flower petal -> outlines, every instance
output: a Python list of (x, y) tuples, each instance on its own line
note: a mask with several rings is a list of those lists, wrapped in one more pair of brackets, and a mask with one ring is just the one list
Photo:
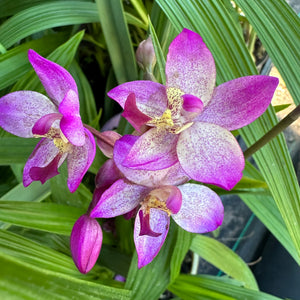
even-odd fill
[(127, 120), (136, 130), (140, 132), (140, 128), (145, 124), (151, 120), (151, 118), (146, 115), (139, 110), (136, 105), (136, 102), (135, 93), (130, 93), (125, 103), (124, 110), (122, 114), (123, 117), (127, 119)]
[(156, 237), (145, 235), (140, 235), (141, 228), (140, 219), (138, 216), (135, 220), (134, 231), (134, 241), (138, 256), (138, 268), (141, 268), (146, 265), (150, 263), (158, 253), (162, 246), (168, 233), (170, 220), (167, 213), (158, 209), (150, 209), (150, 226), (153, 231), (162, 234)]
[(196, 122), (192, 126), (181, 133), (177, 145), (177, 153), (180, 164), (186, 173), (193, 179), (205, 183), (213, 184), (229, 190), (242, 178), (242, 171), (245, 165), (243, 154), (234, 136), (227, 130), (217, 125), (208, 123)]
[(136, 207), (144, 198), (148, 194), (149, 188), (140, 185), (136, 185), (131, 183), (125, 179), (119, 179), (106, 190), (102, 195), (100, 199), (97, 204), (91, 212), (90, 216), (94, 218), (109, 218), (113, 217), (127, 213)]
[(112, 158), (113, 154), (113, 146), (117, 140), (121, 138), (121, 135), (114, 131), (105, 131), (103, 132), (99, 132), (99, 136), (100, 134), (107, 142), (104, 141), (97, 137), (96, 142), (97, 140), (97, 144), (100, 149), (106, 157)]
[(79, 271), (84, 274), (89, 272), (95, 264), (98, 258), (101, 249), (103, 236), (101, 228), (97, 220), (91, 218), (86, 215), (82, 215), (76, 222), (73, 227), (70, 238), (70, 246), (73, 260)]
[(143, 210), (140, 209), (138, 212), (139, 213), (138, 216), (140, 220), (140, 231), (139, 236), (146, 235), (153, 237), (157, 237), (161, 235), (161, 233), (153, 232), (150, 226), (150, 214), (146, 213), (144, 215)]
[(31, 91), (18, 91), (9, 94), (0, 98), (0, 126), (5, 130), (15, 135), (26, 138), (33, 137), (32, 129), (34, 125), (39, 119), (45, 115), (52, 113), (58, 113), (57, 109), (53, 103), (45, 96), (37, 92)]
[(63, 116), (61, 120), (60, 125), (61, 130), (70, 143), (76, 146), (82, 146), (85, 142), (85, 133), (82, 121), (79, 112), (79, 103), (78, 94), (72, 90), (68, 90), (65, 96), (61, 102), (59, 106), (59, 111)]
[(73, 193), (78, 187), (81, 182), (83, 177), (91, 165), (94, 159), (96, 151), (96, 147), (94, 138), (92, 134), (84, 127), (85, 135), (85, 144), (79, 147), (73, 146), (72, 152), (68, 154), (68, 186), (71, 193)]
[(47, 180), (58, 174), (59, 174), (57, 170), (62, 163), (66, 156), (59, 156), (59, 150), (54, 144), (52, 140), (46, 138), (42, 138), (33, 151), (25, 165), (23, 172), (23, 183), (26, 188), (29, 185), (34, 181), (38, 180), (43, 183)]
[(214, 60), (212, 55), (200, 36), (196, 33), (187, 29), (183, 29), (183, 31), (174, 39), (170, 45), (166, 63), (167, 87), (179, 88), (183, 93), (193, 95), (201, 99), (204, 104), (207, 104), (211, 97), (215, 84), (216, 73)]
[(196, 120), (203, 122), (213, 123), (221, 126), (229, 130), (234, 130), (247, 125), (252, 122), (264, 113), (271, 101), (276, 88), (278, 84), (278, 78), (260, 75), (254, 75), (235, 79), (222, 84), (215, 88), (215, 90), (211, 100), (205, 108), (203, 112), (198, 116)]
[(71, 89), (77, 94), (78, 94), (76, 83), (73, 78), (68, 71), (59, 65), (55, 63), (44, 58), (34, 51), (31, 48), (28, 52), (28, 58), (45, 89), (50, 98), (57, 107), (64, 98), (67, 92)]
[(224, 209), (220, 197), (213, 191), (207, 187), (197, 184), (192, 184), (188, 183), (178, 187), (182, 194), (182, 205), (180, 211), (176, 214), (172, 215), (172, 217), (177, 224), (187, 231), (197, 233), (202, 233), (212, 231), (218, 228), (222, 224), (224, 213)]
[(32, 133), (35, 135), (39, 135), (43, 136), (48, 133), (51, 127), (56, 120), (60, 120), (62, 116), (60, 113), (50, 113), (52, 114), (48, 114), (40, 118), (34, 125), (32, 129)]
[(160, 170), (150, 171), (152, 170), (134, 170), (123, 166), (122, 163), (128, 154), (131, 148), (139, 137), (131, 135), (125, 135), (115, 143), (114, 152), (114, 160), (119, 170), (123, 173), (125, 177), (134, 183), (150, 187), (158, 187), (162, 185), (178, 185), (186, 182), (190, 179), (183, 170), (178, 162), (171, 167)]
[(178, 161), (176, 153), (176, 144), (179, 136), (170, 133), (164, 130), (163, 131), (156, 128), (152, 128), (142, 135), (135, 143), (130, 150), (127, 156), (123, 162), (123, 166), (133, 169), (156, 170), (167, 168), (173, 165)]
[(165, 86), (155, 82), (149, 81), (145, 81), (141, 80), (139, 81), (135, 81), (124, 83), (116, 87), (107, 93), (107, 95), (116, 101), (124, 108), (127, 98), (129, 94), (134, 93), (136, 97), (136, 104), (138, 109), (143, 113), (147, 115), (152, 118), (161, 116), (167, 107), (167, 98), (166, 93)]

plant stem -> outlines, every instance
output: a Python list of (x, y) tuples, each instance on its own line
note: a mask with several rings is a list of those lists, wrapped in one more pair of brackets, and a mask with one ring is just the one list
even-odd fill
[(260, 149), (285, 129), (291, 124), (295, 121), (297, 120), (300, 115), (300, 105), (299, 105), (285, 117), (275, 126), (267, 133), (251, 146), (244, 152), (244, 155), (245, 159), (249, 158), (251, 156), (257, 151)]
[(92, 127), (86, 124), (84, 124), (84, 127), (88, 129), (94, 136), (103, 142), (112, 147), (114, 147), (114, 144), (107, 136), (103, 135), (103, 134)]

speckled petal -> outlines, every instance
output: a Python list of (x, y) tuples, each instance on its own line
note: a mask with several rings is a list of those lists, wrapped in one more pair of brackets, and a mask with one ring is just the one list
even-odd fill
[(135, 170), (122, 166), (122, 163), (128, 154), (131, 148), (138, 138), (137, 136), (129, 135), (125, 135), (119, 140), (115, 143), (114, 152), (114, 160), (116, 164), (125, 177), (134, 183), (150, 187), (158, 187), (162, 185), (177, 185), (182, 184), (188, 181), (189, 177), (187, 175), (182, 169), (179, 162), (168, 168), (153, 171), (149, 170)]
[(67, 92), (71, 89), (77, 94), (78, 94), (76, 83), (73, 78), (68, 71), (59, 65), (55, 63), (44, 58), (34, 51), (31, 48), (28, 52), (28, 58), (44, 87), (51, 100), (55, 104), (58, 106), (65, 96)]
[(48, 133), (52, 125), (56, 120), (60, 120), (62, 116), (60, 113), (51, 113), (53, 114), (48, 114), (40, 118), (34, 125), (32, 129), (32, 133), (35, 135), (40, 135), (42, 136)]
[(264, 113), (271, 101), (276, 88), (278, 84), (278, 78), (260, 75), (254, 75), (235, 79), (222, 84), (216, 87), (211, 100), (200, 115), (196, 119), (197, 121), (212, 123), (219, 125), (229, 130), (234, 130), (247, 125), (252, 122)]
[(150, 263), (151, 263), (160, 250), (164, 242), (168, 232), (169, 228), (170, 219), (167, 213), (158, 209), (150, 209), (150, 226), (153, 231), (162, 234), (156, 237), (145, 235), (140, 236), (140, 228), (141, 230), (140, 222), (140, 218), (136, 217), (135, 221), (134, 230), (134, 240), (136, 249), (138, 256), (138, 268), (141, 268)]
[(94, 138), (92, 134), (84, 127), (85, 135), (85, 141), (84, 145), (79, 147), (73, 146), (72, 152), (68, 154), (68, 187), (71, 193), (72, 193), (77, 189), (83, 178), (83, 177), (91, 165), (94, 159), (96, 151), (96, 147)]
[(125, 103), (124, 110), (122, 114), (123, 117), (126, 118), (129, 123), (138, 131), (140, 131), (141, 127), (145, 124), (151, 120), (152, 119), (143, 113), (137, 108), (135, 94), (131, 92), (128, 97)]
[(180, 211), (176, 214), (172, 215), (172, 217), (177, 224), (187, 231), (197, 233), (203, 233), (215, 230), (222, 224), (224, 214), (224, 210), (221, 199), (217, 194), (207, 187), (197, 184), (192, 184), (188, 183), (178, 187), (182, 194), (182, 205)]
[[(64, 160), (65, 156), (58, 159), (59, 154), (59, 150), (54, 144), (52, 140), (46, 138), (42, 138), (33, 151), (25, 165), (23, 172), (23, 183), (26, 188), (29, 185), (34, 181), (40, 180), (43, 183), (48, 179), (58, 174), (58, 168)], [(33, 167), (33, 172), (31, 171)]]
[(101, 249), (103, 236), (101, 228), (97, 220), (91, 218), (86, 215), (82, 215), (76, 222), (73, 227), (70, 238), (70, 247), (72, 255), (73, 260), (79, 271), (84, 274), (88, 273), (92, 269), (96, 262), (98, 258)]
[(230, 190), (242, 177), (242, 172), (245, 163), (242, 151), (234, 136), (227, 130), (217, 125), (208, 123), (196, 122), (192, 126), (181, 133), (177, 145), (177, 152), (179, 161), (183, 169), (191, 178), (200, 182), (212, 184), (219, 186), (225, 189)]
[(142, 135), (135, 143), (129, 152), (127, 156), (123, 162), (123, 166), (133, 169), (144, 170), (159, 170), (170, 167), (178, 161), (176, 153), (176, 144), (179, 136), (156, 128), (152, 128)]
[(214, 60), (212, 55), (200, 36), (196, 33), (187, 29), (183, 29), (183, 31), (174, 39), (170, 45), (166, 65), (167, 87), (179, 88), (184, 93), (193, 95), (201, 99), (204, 104), (207, 104), (211, 97), (215, 84), (216, 73)]
[(138, 212), (138, 216), (140, 220), (140, 231), (139, 235), (141, 236), (145, 235), (153, 237), (157, 237), (161, 235), (161, 233), (154, 232), (151, 228), (150, 225), (150, 214), (146, 213), (145, 215), (142, 209), (141, 208)]
[(148, 194), (149, 188), (143, 186), (137, 185), (131, 183), (125, 179), (119, 179), (106, 190), (102, 195), (100, 199), (97, 204), (91, 212), (90, 216), (94, 218), (109, 218), (113, 217), (127, 213), (136, 207), (144, 198)]
[(78, 94), (72, 90), (68, 90), (64, 98), (61, 102), (59, 106), (59, 111), (63, 116), (61, 120), (60, 125), (61, 130), (70, 143), (76, 146), (83, 146), (85, 142), (85, 133), (82, 121), (79, 112), (79, 103)]
[(18, 91), (6, 95), (0, 98), (0, 126), (5, 130), (15, 135), (26, 138), (33, 137), (32, 129), (34, 125), (39, 119), (45, 115), (52, 113), (57, 113), (58, 111), (54, 104), (45, 96), (37, 92), (31, 91)]
[(166, 93), (165, 86), (155, 82), (149, 81), (145, 81), (141, 80), (139, 81), (135, 81), (124, 83), (116, 87), (107, 93), (107, 95), (116, 101), (124, 108), (127, 98), (129, 94), (134, 93), (136, 97), (136, 104), (138, 109), (143, 113), (151, 117), (152, 118), (161, 116), (167, 107), (167, 98)]

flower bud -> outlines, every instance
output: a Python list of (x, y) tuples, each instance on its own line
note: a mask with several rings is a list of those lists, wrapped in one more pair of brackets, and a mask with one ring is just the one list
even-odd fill
[(146, 40), (142, 41), (139, 45), (136, 52), (136, 58), (137, 62), (141, 69), (149, 73), (152, 73), (152, 71), (156, 63), (156, 58), (154, 49), (151, 37), (149, 36)]
[(70, 238), (70, 246), (73, 260), (76, 266), (81, 273), (88, 273), (92, 269), (96, 262), (98, 258), (101, 249), (103, 234), (100, 226), (96, 219), (91, 218), (87, 215), (82, 215), (76, 222), (73, 227), (72, 232)]

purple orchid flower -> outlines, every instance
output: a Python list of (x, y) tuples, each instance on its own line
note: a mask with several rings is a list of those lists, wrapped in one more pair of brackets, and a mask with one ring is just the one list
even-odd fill
[(151, 188), (129, 182), (126, 178), (121, 178), (113, 183), (107, 190), (102, 193), (100, 198), (90, 213), (90, 218), (111, 218), (120, 215), (124, 215), (136, 210), (138, 206), (137, 216), (135, 220), (134, 233), (134, 240), (138, 256), (138, 267), (140, 268), (150, 263), (158, 253), (164, 242), (168, 232), (171, 216), (175, 222), (185, 230), (196, 233), (202, 233), (214, 230), (221, 225), (223, 218), (223, 205), (218, 195), (207, 187), (201, 185), (188, 183), (178, 186), (163, 185), (157, 188)]
[[(127, 217), (137, 216), (135, 220), (134, 239), (138, 255), (138, 267), (140, 268), (150, 263), (158, 253), (164, 242), (168, 232), (171, 216), (177, 224), (186, 230), (191, 232), (202, 233), (214, 230), (221, 225), (223, 218), (223, 208), (221, 200), (215, 192), (204, 186), (196, 184), (182, 184), (190, 180), (181, 169), (178, 163), (166, 169), (153, 171), (149, 170), (133, 170), (122, 166), (118, 170), (119, 162), (123, 160), (139, 137), (130, 135), (126, 135), (115, 142), (114, 151), (114, 158), (107, 161), (99, 171), (96, 177), (96, 187), (93, 199), (89, 209), (89, 218), (111, 218), (120, 215)], [(128, 180), (131, 179), (140, 182), (138, 185)]]
[(74, 80), (67, 70), (53, 62), (42, 57), (33, 50), (29, 50), (28, 55), (29, 60), (42, 83), (49, 97), (34, 91), (17, 91), (0, 98), (0, 126), (5, 130), (15, 135), (26, 138), (39, 137), (43, 137), (37, 145), (25, 165), (23, 173), (23, 183), (25, 187), (38, 179), (42, 183), (58, 174), (58, 168), (66, 158), (68, 162), (68, 186), (70, 191), (73, 192), (77, 189), (84, 175), (87, 171), (93, 161), (96, 149), (94, 137), (83, 125), (79, 112), (79, 103), (77, 86)]
[(278, 84), (278, 79), (273, 77), (257, 75), (238, 78), (215, 87), (216, 73), (213, 56), (201, 38), (197, 33), (184, 29), (172, 42), (169, 48), (166, 65), (167, 86), (151, 81), (134, 81), (121, 84), (107, 93), (124, 108), (123, 116), (133, 125), (136, 130), (141, 130), (142, 126), (147, 124), (150, 128), (134, 143), (125, 159), (121, 162), (122, 166), (135, 170), (159, 170), (168, 168), (178, 163), (189, 177), (200, 182), (217, 185), (225, 189), (231, 189), (241, 179), (244, 166), (244, 159), (243, 154), (236, 140), (230, 131), (235, 130), (251, 123), (265, 111), (270, 103), (275, 90)]

